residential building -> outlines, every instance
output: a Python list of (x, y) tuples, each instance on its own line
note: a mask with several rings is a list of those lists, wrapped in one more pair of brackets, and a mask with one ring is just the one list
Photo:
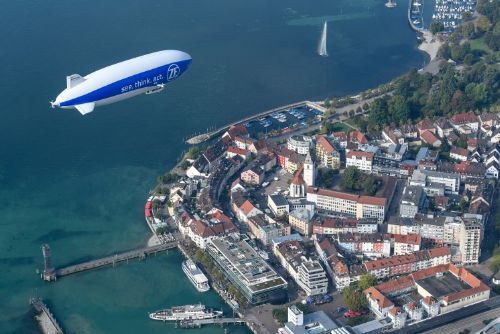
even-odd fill
[(247, 224), (249, 228), (251, 233), (266, 246), (270, 246), (274, 238), (286, 236), (290, 235), (291, 231), (290, 225), (282, 223), (283, 222), (273, 220), (273, 219), (266, 215), (259, 215), (253, 216), (248, 219)]
[(289, 137), (287, 141), (287, 148), (298, 153), (298, 154), (305, 155), (309, 152), (310, 148), (312, 145), (312, 138), (308, 136), (296, 135), (292, 135), (294, 136)]
[(425, 204), (425, 194), (422, 187), (410, 185), (404, 188), (403, 193), (401, 200), (400, 207), (400, 217), (414, 218), (417, 213), (422, 210)]
[(374, 155), (375, 154), (371, 152), (357, 151), (349, 151), (346, 156), (346, 167), (352, 166), (356, 167), (360, 170), (367, 172), (371, 172), (372, 170)]
[(477, 219), (469, 218), (471, 219), (463, 219), (461, 225), (459, 239), (459, 244), (460, 252), (462, 256), (462, 264), (466, 265), (470, 265), (479, 263), (479, 258), (481, 251), (481, 247), (480, 249), (483, 233), (483, 226), (481, 221)]
[(279, 217), (289, 213), (289, 204), (285, 197), (281, 195), (268, 195), (268, 206), (275, 216)]
[(453, 146), (450, 151), (450, 158), (456, 160), (463, 161), (467, 161), (468, 157), (468, 151), (467, 149), (454, 146)]
[(340, 169), (340, 154), (335, 148), (328, 140), (325, 136), (319, 135), (316, 138), (316, 144), (315, 151), (316, 157), (320, 164), (328, 168), (335, 169)]
[(249, 184), (258, 185), (262, 184), (265, 175), (264, 170), (259, 167), (252, 167), (248, 169), (247, 169), (242, 172), (240, 177), (245, 183)]
[(394, 255), (401, 255), (410, 254), (419, 251), (421, 246), (422, 240), (421, 236), (418, 234), (407, 234), (405, 235), (398, 234), (391, 236), (394, 240)]
[(314, 211), (311, 211), (305, 208), (299, 208), (290, 212), (288, 217), (290, 226), (295, 230), (301, 234), (305, 236), (310, 236), (312, 233), (312, 223), (311, 221), (314, 215)]

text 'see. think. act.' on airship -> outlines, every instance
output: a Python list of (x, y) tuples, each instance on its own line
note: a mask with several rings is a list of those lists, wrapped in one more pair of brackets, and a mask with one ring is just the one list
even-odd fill
[(150, 94), (162, 91), (167, 83), (179, 77), (187, 70), (192, 60), (191, 56), (185, 52), (174, 50), (164, 50), (133, 58), (98, 70), (83, 77), (77, 74), (67, 76), (67, 88), (58, 95), (55, 101), (51, 103), (52, 107), (58, 107), (68, 109), (75, 108), (83, 115), (92, 112), (96, 106), (114, 103), (143, 93)]

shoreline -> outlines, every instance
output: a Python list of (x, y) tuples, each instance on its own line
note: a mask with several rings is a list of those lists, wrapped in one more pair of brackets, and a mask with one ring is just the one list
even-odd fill
[(424, 31), (421, 31), (423, 39), (423, 41), (418, 47), (419, 50), (425, 52), (429, 57), (430, 58), (428, 64), (426, 64), (426, 66), (437, 58), (437, 54), (439, 49), (442, 45), (443, 43), (439, 40), (437, 36), (432, 35), (431, 31), (426, 30), (422, 30)]

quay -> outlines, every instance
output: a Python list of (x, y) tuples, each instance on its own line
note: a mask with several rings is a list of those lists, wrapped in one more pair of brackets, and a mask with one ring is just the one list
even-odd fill
[[(175, 239), (174, 241), (166, 242), (159, 245), (137, 249), (89, 261), (65, 267), (59, 269), (47, 268), (44, 270), (44, 274), (42, 274), (42, 278), (47, 281), (52, 281), (57, 279), (57, 277), (61, 277), (89, 270), (91, 270), (110, 265), (114, 265), (120, 262), (126, 261), (137, 258), (143, 259), (150, 255), (165, 251), (171, 249), (175, 248), (179, 245)], [(49, 263), (51, 262), (46, 260), (45, 262)]]
[(420, 18), (422, 21), (422, 28), (416, 26), (413, 22), (411, 13), (414, 6), (414, 2), (417, 1), (418, 3), (418, 0), (409, 0), (407, 16), (408, 22), (411, 28), (417, 32), (418, 33), (423, 33), (425, 30), (423, 24), (423, 9), (420, 9), (419, 16), (420, 14)]
[(61, 327), (58, 323), (54, 315), (50, 311), (47, 305), (44, 303), (42, 299), (38, 298), (31, 298), (30, 303), (33, 307), (37, 313), (36, 318), (44, 334), (63, 334), (63, 331)]
[(200, 327), (203, 325), (221, 325), (221, 326), (225, 324), (245, 324), (246, 322), (245, 320), (238, 318), (215, 318), (213, 319), (189, 320), (182, 321), (178, 324), (182, 328), (191, 328)]
[(209, 140), (218, 134), (226, 130), (230, 127), (237, 124), (247, 122), (253, 119), (269, 115), (276, 112), (280, 112), (288, 109), (301, 107), (306, 106), (320, 111), (324, 113), (328, 110), (317, 103), (309, 101), (301, 101), (294, 103), (288, 105), (282, 106), (256, 114), (252, 115), (240, 120), (231, 123), (218, 128), (213, 131), (198, 135), (195, 136), (187, 140), (186, 143), (192, 145), (199, 144), (208, 140)]

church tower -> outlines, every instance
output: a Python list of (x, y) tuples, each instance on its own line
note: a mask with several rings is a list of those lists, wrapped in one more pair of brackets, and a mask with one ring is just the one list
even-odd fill
[(311, 160), (310, 152), (308, 152), (304, 163), (304, 170), (303, 174), (304, 174), (303, 178), (307, 186), (314, 186), (315, 184), (316, 173), (315, 169), (315, 165), (312, 159)]
[(290, 185), (290, 187), (289, 191), (290, 197), (304, 197), (306, 196), (305, 187), (305, 183), (303, 177), (303, 173), (304, 167), (301, 167), (295, 174), (293, 179)]

